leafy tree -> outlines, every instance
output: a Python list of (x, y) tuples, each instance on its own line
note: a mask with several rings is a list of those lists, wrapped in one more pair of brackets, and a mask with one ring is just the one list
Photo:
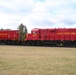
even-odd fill
[(25, 39), (27, 34), (27, 30), (26, 26), (21, 23), (18, 27), (19, 31), (19, 39), (22, 43)]

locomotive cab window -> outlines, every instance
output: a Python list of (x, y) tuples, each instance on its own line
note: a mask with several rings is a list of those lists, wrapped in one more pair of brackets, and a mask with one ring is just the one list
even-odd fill
[(36, 34), (36, 32), (33, 32), (33, 34)]

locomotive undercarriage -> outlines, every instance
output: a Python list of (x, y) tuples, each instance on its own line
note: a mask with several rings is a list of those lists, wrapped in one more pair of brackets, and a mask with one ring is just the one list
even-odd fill
[(63, 41), (57, 40), (59, 41), (53, 41), (47, 40), (49, 41), (45, 40), (47, 41), (41, 40), (42, 41), (38, 40), (31, 40), (23, 42), (21, 42), (17, 40), (18, 41), (14, 40), (0, 40), (0, 44), (5, 45), (3, 44), (8, 45), (19, 45), (32, 46), (54, 46), (58, 47), (56, 46), (61, 47), (76, 47), (76, 40), (74, 41), (66, 41), (68, 40)]
[(44, 44), (42, 42), (37, 40), (36, 41), (32, 40), (34, 41), (30, 40), (28, 41), (27, 42), (26, 40), (25, 45), (29, 46), (27, 45), (34, 46), (42, 46)]
[(66, 40), (62, 41), (56, 41), (56, 46), (60, 46), (67, 47), (76, 47), (76, 41), (69, 41)]
[(4, 45), (2, 44), (9, 45), (17, 45), (18, 43), (18, 41), (14, 40), (2, 40), (1, 39), (0, 44)]
[(65, 41), (67, 40), (63, 41), (59, 41), (61, 40), (55, 41), (51, 41), (49, 40), (47, 41), (48, 40), (44, 41), (34, 40), (36, 41), (29, 40), (31, 41), (27, 41), (26, 40), (25, 45), (36, 46), (52, 46), (65, 47), (76, 47), (76, 41)]

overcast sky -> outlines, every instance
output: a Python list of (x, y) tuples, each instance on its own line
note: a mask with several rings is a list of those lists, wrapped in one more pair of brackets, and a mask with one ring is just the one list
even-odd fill
[(0, 0), (0, 29), (3, 28), (17, 29), (18, 26), (21, 22), (22, 24), (23, 22), (24, 26), (25, 24), (29, 32), (32, 28), (73, 28), (75, 27), (76, 29), (76, 0)]

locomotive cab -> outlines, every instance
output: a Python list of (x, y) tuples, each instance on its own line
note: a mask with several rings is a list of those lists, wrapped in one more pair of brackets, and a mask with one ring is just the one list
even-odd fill
[(30, 34), (28, 34), (27, 41), (26, 45), (39, 45), (40, 41), (40, 29), (34, 28), (36, 29), (32, 29)]
[(32, 40), (39, 40), (39, 29), (36, 29), (36, 28), (31, 31), (32, 36)]

